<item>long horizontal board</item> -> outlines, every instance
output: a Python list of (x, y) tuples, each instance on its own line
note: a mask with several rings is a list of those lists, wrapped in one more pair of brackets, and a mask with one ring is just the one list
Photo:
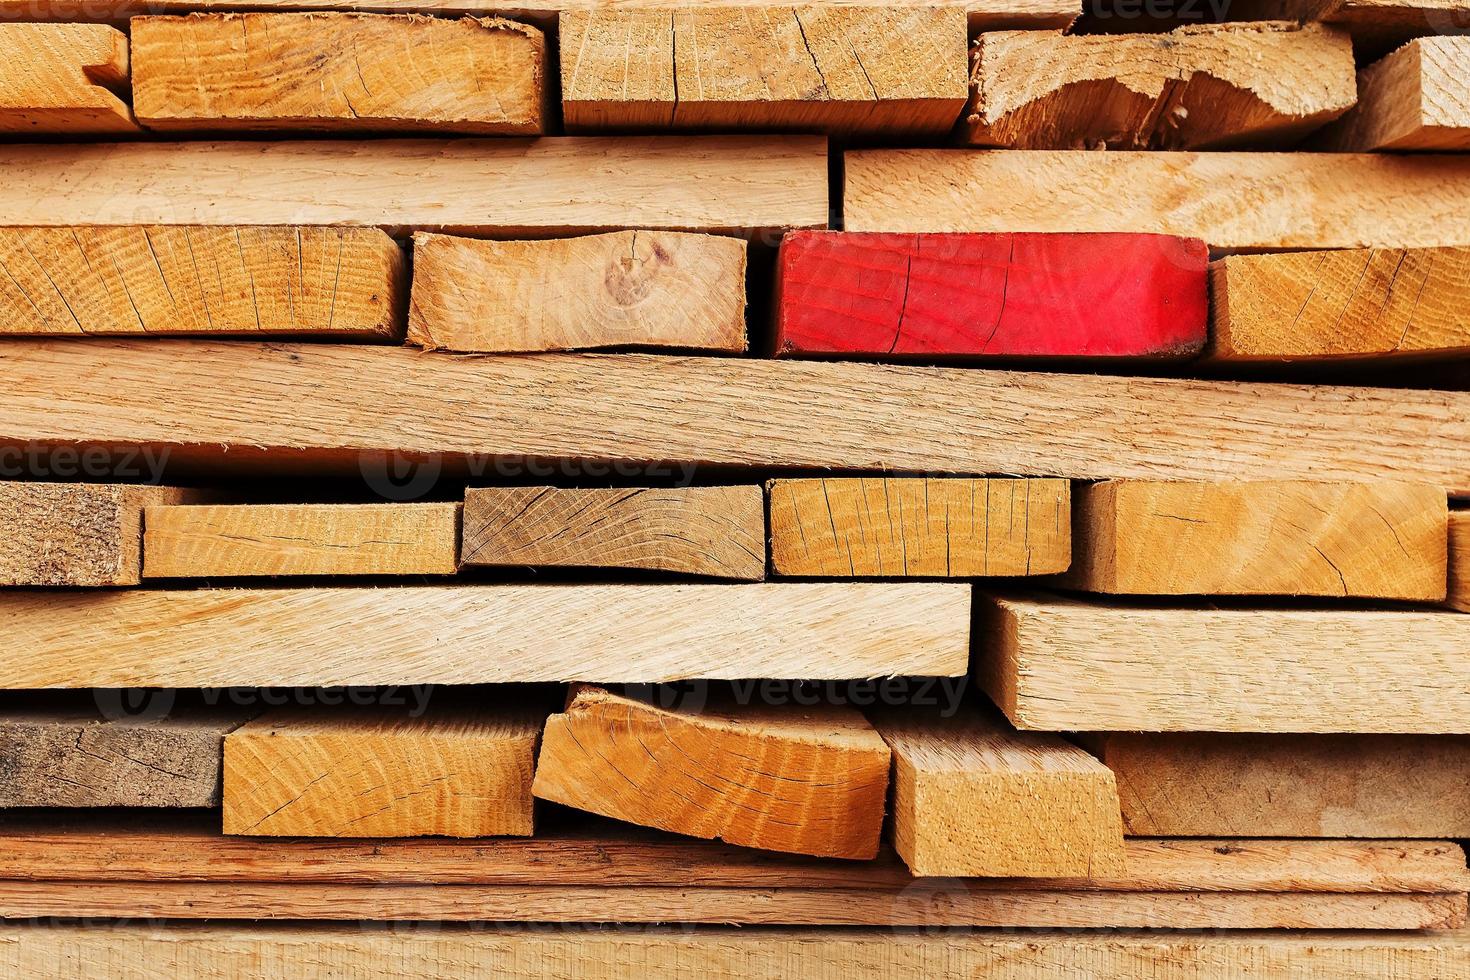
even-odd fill
[(826, 143), (820, 136), (740, 137), (669, 137), (145, 143), (0, 146), (0, 212), (4, 225), (232, 224), (237, 225), (331, 224), (537, 237), (632, 227), (745, 233), (797, 227), (824, 227), (828, 219)]
[(1453, 612), (1199, 608), (1092, 603), (1043, 595), (1021, 598), (978, 598), (977, 678), (1018, 728), (1053, 731), (1170, 731), (1453, 734), (1470, 732), (1470, 619)]
[(1371, 154), (1339, 154), (1030, 150), (873, 149), (845, 154), (844, 228), (855, 232), (1153, 232), (1200, 238), (1217, 248), (1246, 250), (1302, 248), (1421, 247), (1464, 244), (1465, 232), (1459, 216), (1470, 210), (1470, 156), (1438, 155), (1404, 158)]
[(105, 593), (29, 592), (0, 594), (0, 629), (19, 639), (0, 653), (0, 669), (8, 688), (305, 686), (543, 682), (578, 680), (635, 683), (691, 678), (783, 678), (848, 679), (892, 675), (960, 676), (967, 670), (970, 599), (966, 586), (943, 583), (761, 585), (473, 586), (109, 592)]
[(0, 449), (8, 445), (168, 447), (179, 462), (261, 462), (362, 472), (374, 453), (443, 454), (451, 466), (469, 457), (557, 459), (963, 473), (1001, 473), (1089, 478), (1136, 476), (1194, 479), (1307, 478), (1329, 480), (1410, 479), (1470, 492), (1470, 442), (1462, 437), (1470, 393), (1195, 381), (786, 361), (617, 355), (439, 358), (406, 350), (328, 345), (37, 341), (0, 347)]

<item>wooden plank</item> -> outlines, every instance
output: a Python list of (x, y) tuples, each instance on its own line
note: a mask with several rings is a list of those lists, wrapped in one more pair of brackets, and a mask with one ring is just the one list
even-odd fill
[(1206, 341), (1208, 254), (1203, 242), (1150, 235), (915, 234), (911, 235), (797, 231), (782, 239), (777, 268), (776, 354), (809, 355), (852, 354), (890, 358), (1083, 357), (1170, 359), (1196, 355)]
[(978, 598), (976, 678), (1019, 729), (1051, 731), (1173, 731), (1463, 734), (1470, 729), (1470, 673), (1462, 653), (1470, 622), (1454, 612), (1209, 608), (1103, 604), (1040, 596)]
[(1389, 837), (1465, 837), (1470, 829), (1470, 739), (1444, 736), (1385, 735), (1119, 734), (1092, 735), (1087, 743), (1116, 775), (1127, 833), (1191, 836)]
[(178, 17), (136, 17), (131, 23), (134, 108), (140, 121), (153, 130), (201, 130), (433, 131), (469, 134), (534, 135), (543, 132), (548, 102), (545, 39), (540, 29), (498, 17), (446, 19), (432, 17), (345, 13), (199, 13)]
[(1263, 23), (1187, 25), (1159, 34), (1066, 35), (1053, 32), (1002, 32), (980, 35), (972, 59), (971, 96), (961, 133), (970, 145), (1041, 149), (1219, 149), (1285, 145), (1339, 117), (1354, 105), (1356, 92), (1352, 45), (1348, 33), (1316, 24)]
[(559, 17), (563, 114), (569, 132), (615, 129), (787, 129), (848, 134), (945, 135), (953, 126), (965, 105), (967, 27), (962, 9), (952, 6), (902, 8), (802, 5), (733, 8), (697, 7), (646, 10), (618, 8), (570, 11)]
[(485, 241), (422, 233), (414, 236), (414, 279), (407, 340), (424, 348), (466, 352), (527, 352), (607, 348), (673, 348), (740, 353), (746, 351), (746, 242), (721, 236), (633, 231), (542, 241)]
[(191, 492), (176, 488), (143, 485), (10, 482), (0, 482), (0, 586), (103, 586), (136, 585), (141, 582), (142, 513), (145, 506), (179, 504), (191, 498)]
[(129, 39), (123, 32), (104, 25), (74, 24), (0, 23), (0, 128), (0, 133), (17, 135), (64, 134), (126, 134), (140, 131), (124, 96), (129, 86)]
[(1403, 150), (1470, 150), (1470, 74), (1465, 66), (1470, 59), (1470, 36), (1420, 38), (1411, 41), (1358, 73), (1358, 106), (1322, 134), (1322, 147), (1340, 151)]
[(379, 226), (391, 232), (418, 229), (513, 237), (548, 237), (630, 227), (755, 234), (794, 227), (824, 227), (828, 219), (826, 146), (821, 137), (669, 137), (243, 142), (202, 142), (0, 146), (0, 166), (7, 178), (0, 191), (4, 224), (41, 226), (168, 224), (239, 225), (303, 224)]
[[(478, 463), (573, 459), (640, 472), (639, 461), (725, 466), (969, 474), (994, 473), (1082, 478), (1414, 480), (1470, 492), (1470, 448), (1461, 431), (1470, 406), (1466, 393), (739, 359), (687, 358), (635, 354), (433, 358), (412, 351), (322, 344), (132, 343), (100, 340), (84, 343), (35, 342), (0, 345), (0, 409), (0, 463), (22, 452), (69, 446), (168, 449), (175, 464), (346, 473), (377, 486), (390, 459), (432, 460), (433, 473), (462, 471), (470, 457)], [(1302, 438), (1302, 418), (1312, 419), (1311, 438)]]
[(400, 338), (407, 298), (406, 260), (397, 243), (378, 230), (313, 227), (202, 227), (156, 226), (0, 228), (0, 335), (315, 336), (371, 341)]
[[(540, 827), (535, 838), (357, 840), (348, 838), (248, 838), (221, 835), (215, 816), (155, 810), (146, 820), (130, 822), (113, 811), (56, 815), (11, 814), (0, 826), (0, 853), (9, 881), (141, 881), (268, 882), (282, 880), (344, 884), (443, 884), (901, 890), (916, 884), (903, 862), (885, 847), (874, 861), (858, 862), (789, 855), (679, 837), (611, 821), (584, 820), (570, 828)], [(1448, 893), (1465, 890), (1469, 876), (1462, 847), (1446, 841), (1382, 840), (1259, 840), (1235, 838), (1125, 838), (1119, 874), (1086, 878), (977, 878), (963, 882), (969, 890), (1044, 890), (1147, 892)]]
[(871, 859), (878, 853), (891, 754), (878, 734), (855, 709), (824, 706), (787, 712), (766, 705), (726, 704), (670, 709), (598, 688), (574, 688), (564, 712), (548, 718), (532, 790), (537, 797), (644, 826), (746, 846), (819, 856)]
[(1436, 34), (1452, 35), (1462, 33), (1470, 24), (1470, 3), (1465, 0), (1239, 0), (1221, 11), (1231, 20), (1284, 19), (1324, 21), (1350, 33), (1360, 61), (1381, 57), (1413, 38)]
[(1449, 542), (1448, 603), (1449, 607), (1470, 613), (1470, 511), (1454, 511), (1449, 516)]
[(763, 491), (756, 486), (572, 489), (548, 487), (469, 488), (466, 492), (462, 561), (469, 566), (507, 566), (647, 569), (751, 581), (765, 578), (765, 515)]
[(211, 807), (220, 803), (220, 774), (223, 737), (248, 717), (244, 710), (188, 704), (136, 717), (106, 710), (104, 699), (82, 698), (58, 702), (17, 701), (0, 711), (0, 807)]
[[(1446, 246), (1464, 244), (1464, 229), (1449, 216), (1470, 210), (1470, 156), (1429, 155), (1407, 159), (1370, 154), (1324, 154), (1118, 151), (1114, 152), (947, 149), (872, 149), (845, 153), (844, 228), (856, 232), (1153, 232), (1204, 239), (1214, 248), (1239, 250)], [(984, 187), (1007, 187), (1004, 197), (972, 190)]]
[(327, 712), (300, 709), (276, 713), (246, 724), (224, 738), (222, 802), (224, 834), (278, 837), (530, 836), (533, 826), (531, 782), (542, 717), (525, 709), (432, 705), (424, 715), (413, 716), (402, 709), (382, 708)]
[(452, 575), (458, 571), (459, 505), (450, 503), (396, 503), (392, 504), (281, 504), (148, 507), (145, 512), (143, 578), (334, 575)]
[(197, 687), (516, 683), (578, 680), (635, 683), (692, 679), (797, 678), (838, 680), (892, 675), (963, 676), (968, 666), (970, 607), (969, 588), (949, 583), (821, 583), (766, 585), (435, 586), (423, 587), (127, 591), (96, 594), (53, 592), (0, 592), (0, 628), (26, 640), (0, 650), (0, 668), (10, 689), (65, 687)]
[(1068, 587), (1102, 593), (1144, 595), (1293, 595), (1443, 601), (1446, 582), (1447, 502), (1441, 488), (1420, 484), (1386, 482), (1343, 484), (1287, 481), (1195, 483), (1152, 481), (1110, 481), (1078, 487), (1075, 494), (1073, 563), (1061, 579)]
[(776, 575), (839, 577), (951, 577), (1031, 575), (1065, 570), (1071, 561), (1070, 482), (1056, 479), (876, 478), (777, 479), (768, 483), (772, 566)]
[(1470, 356), (1470, 349), (1470, 247), (1420, 249), (1355, 249), (1225, 257), (1211, 264), (1211, 341), (1206, 357), (1217, 363), (1331, 362), (1361, 359), (1405, 361)]
[(1125, 865), (1122, 820), (1113, 774), (1084, 750), (1055, 735), (1016, 732), (988, 706), (954, 716), (895, 710), (876, 714), (872, 720), (894, 755), (892, 837), (895, 848), (915, 875), (951, 877), (1102, 877), (1122, 875)]

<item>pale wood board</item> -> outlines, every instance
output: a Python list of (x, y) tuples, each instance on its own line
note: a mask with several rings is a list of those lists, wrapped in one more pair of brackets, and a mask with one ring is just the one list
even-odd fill
[(641, 488), (472, 487), (466, 491), (462, 560), (466, 566), (620, 568), (645, 569), (750, 581), (763, 580), (766, 568), (764, 495), (758, 486), (691, 487)]
[(1116, 733), (1087, 736), (1085, 742), (1116, 775), (1127, 833), (1193, 836), (1376, 837), (1422, 838), (1470, 836), (1470, 739), (1454, 736), (1377, 735), (1161, 734)]
[(457, 572), (460, 506), (452, 503), (394, 503), (380, 504), (226, 504), (149, 507), (144, 512), (143, 578), (332, 575), (451, 575)]
[[(1455, 493), (1470, 492), (1470, 446), (1462, 435), (1470, 394), (1312, 385), (1252, 384), (983, 370), (627, 354), (441, 358), (405, 350), (327, 345), (98, 342), (0, 344), (0, 372), (13, 383), (0, 386), (0, 445), (168, 447), (177, 462), (345, 472), (374, 486), (396, 459), (430, 462), (451, 472), (468, 458), (509, 461), (570, 459), (629, 465), (652, 460), (677, 473), (679, 464), (965, 474), (994, 473), (1080, 478), (1412, 480), (1438, 484)], [(1311, 438), (1302, 438), (1302, 419), (1312, 420)]]
[(967, 27), (964, 11), (957, 7), (868, 7), (774, 4), (769, 6), (728, 8), (705, 5), (653, 10), (620, 8), (565, 12), (559, 18), (563, 115), (568, 131), (651, 129), (791, 130), (891, 136), (944, 136), (952, 128), (965, 104)]
[(891, 831), (894, 846), (914, 875), (958, 877), (1106, 878), (1123, 874), (1125, 859), (1121, 810), (1112, 772), (1085, 751), (1055, 735), (1017, 732), (991, 708), (971, 706), (950, 717), (911, 708), (874, 713), (873, 722), (894, 755)]
[(543, 132), (548, 105), (545, 35), (537, 28), (498, 17), (458, 19), (330, 12), (326, 13), (230, 13), (134, 18), (130, 24), (134, 110), (142, 124), (153, 130), (201, 130), (436, 131), (476, 135), (534, 135)]
[(1300, 595), (1438, 602), (1444, 599), (1447, 576), (1447, 500), (1441, 487), (1385, 481), (1361, 484), (1282, 481), (1198, 483), (1120, 480), (1079, 486), (1074, 493), (1074, 564), (1058, 581), (1070, 588), (1113, 594), (1154, 595)]
[(762, 704), (709, 704), (670, 708), (599, 688), (574, 688), (564, 711), (548, 718), (537, 763), (533, 793), (540, 798), (644, 826), (728, 843), (785, 852), (865, 860), (878, 854), (892, 755), (881, 737), (855, 708), (828, 706), (778, 708)]
[(1066, 570), (1071, 560), (1070, 482), (1061, 479), (861, 478), (777, 479), (768, 483), (772, 567), (776, 575), (836, 577), (948, 577), (1033, 575)]
[(1470, 663), (1464, 655), (1470, 620), (1451, 611), (1396, 611), (1210, 608), (1083, 602), (1043, 594), (1030, 597), (977, 597), (976, 679), (1019, 729), (1053, 731), (1172, 731), (1462, 734), (1470, 731)]
[(379, 230), (306, 227), (80, 226), (68, 227), (0, 227), (0, 335), (240, 335), (325, 336), (368, 341), (401, 337), (408, 294), (404, 251)]
[[(1201, 238), (1215, 248), (1237, 250), (1380, 247), (1426, 247), (1464, 244), (1466, 235), (1458, 216), (1470, 209), (1470, 157), (1438, 154), (1406, 158), (1369, 154), (1307, 154), (1275, 153), (934, 149), (870, 149), (845, 153), (844, 228), (856, 232), (1150, 232)], [(1006, 187), (1003, 196), (982, 189)]]
[(1470, 613), (1470, 511), (1455, 511), (1450, 514), (1448, 603), (1451, 608)]
[(968, 666), (970, 598), (968, 587), (947, 583), (742, 584), (738, 585), (439, 586), (382, 588), (135, 590), (94, 594), (59, 592), (0, 592), (0, 631), (26, 640), (0, 650), (0, 669), (9, 688), (171, 686), (175, 687), (388, 685), (591, 681), (637, 683), (690, 679), (796, 678), (841, 680), (891, 675), (962, 676)]
[(531, 352), (621, 347), (695, 349), (739, 353), (746, 351), (746, 242), (723, 236), (633, 230), (546, 241), (486, 241), (423, 233), (414, 235), (414, 275), (407, 341), (431, 350), (462, 352)]
[(1416, 38), (1358, 73), (1358, 105), (1322, 135), (1321, 146), (1340, 151), (1461, 151), (1470, 149), (1470, 36)]
[(19, 135), (67, 134), (129, 134), (140, 130), (124, 97), (129, 84), (129, 39), (123, 32), (104, 25), (78, 24), (0, 23), (0, 134)]
[(424, 714), (412, 717), (404, 707), (331, 711), (299, 709), (277, 712), (244, 725), (224, 738), (222, 801), (224, 834), (279, 837), (529, 836), (533, 830), (532, 772), (543, 717), (526, 708), (457, 705), (447, 708), (431, 703)]
[(1470, 356), (1470, 246), (1416, 249), (1353, 249), (1228, 256), (1211, 263), (1211, 339), (1204, 356), (1213, 363), (1300, 362), (1366, 360), (1430, 360)]
[(0, 146), (2, 224), (47, 226), (165, 224), (250, 225), (350, 225), (531, 237), (546, 237), (631, 227), (751, 234), (794, 227), (824, 227), (828, 219), (826, 143), (820, 136), (710, 137), (539, 138), (139, 143)]
[(1337, 118), (1355, 104), (1356, 88), (1351, 38), (1344, 32), (1314, 24), (1262, 23), (1189, 25), (1161, 34), (1066, 35), (1052, 32), (1002, 32), (981, 34), (972, 57), (971, 98), (960, 132), (969, 145), (1036, 149), (1194, 149), (1255, 148), (1287, 144)]

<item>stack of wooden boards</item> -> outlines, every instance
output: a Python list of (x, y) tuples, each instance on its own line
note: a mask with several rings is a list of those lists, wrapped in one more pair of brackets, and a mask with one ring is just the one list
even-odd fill
[[(1470, 374), (1470, 48), (1463, 0), (1249, 1), (1210, 23), (1038, 0), (779, 6), (760, 0), (697, 4), (170, 0), (0, 3), (0, 628), (0, 919), (0, 970), (41, 975), (427, 973), (598, 976), (623, 970), (771, 976), (867, 969), (875, 975), (1455, 976), (1470, 971), (1470, 665)], [(514, 923), (611, 924), (567, 937)], [(366, 932), (350, 921), (424, 923)]]

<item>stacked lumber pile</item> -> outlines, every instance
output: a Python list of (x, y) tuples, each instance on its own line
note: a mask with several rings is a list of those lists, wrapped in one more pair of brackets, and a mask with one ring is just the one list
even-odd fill
[(1211, 22), (1043, 0), (769, 3), (243, 0), (0, 0), (0, 773), (0, 968), (6, 975), (597, 976), (1457, 976), (1470, 974), (1470, 372), (1470, 15), (1466, 0), (1244, 0)]

